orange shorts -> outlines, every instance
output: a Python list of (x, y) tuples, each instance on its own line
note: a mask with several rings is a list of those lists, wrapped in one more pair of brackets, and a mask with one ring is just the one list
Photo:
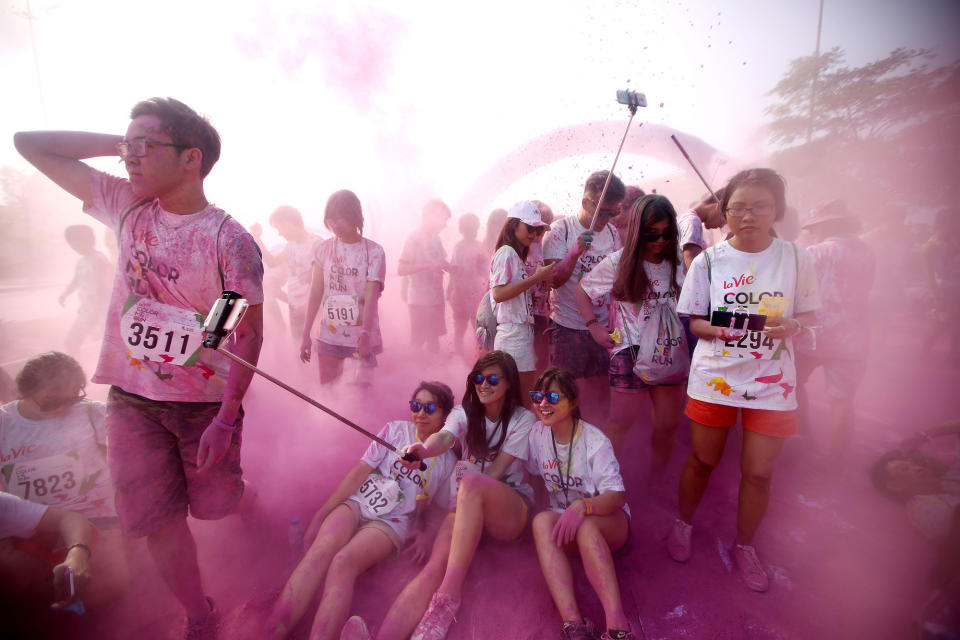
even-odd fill
[(742, 411), (742, 425), (744, 429), (774, 437), (784, 438), (796, 434), (798, 429), (795, 411), (785, 411), (743, 408), (707, 402), (688, 397), (685, 413), (690, 419), (706, 426), (724, 428), (732, 426), (737, 422), (737, 411)]

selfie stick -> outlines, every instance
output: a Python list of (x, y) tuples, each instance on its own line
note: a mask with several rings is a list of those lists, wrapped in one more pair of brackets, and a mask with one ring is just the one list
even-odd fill
[(600, 195), (596, 204), (596, 209), (589, 228), (592, 231), (599, 215), (599, 207), (605, 195), (613, 175), (614, 170), (623, 147), (631, 124), (639, 106), (646, 107), (646, 100), (645, 95), (634, 91), (626, 90), (617, 91), (617, 96), (618, 102), (627, 105), (631, 115), (629, 119), (622, 139)]
[(720, 204), (720, 200), (716, 195), (694, 163), (685, 149), (674, 134), (672, 134), (671, 138), (686, 159), (718, 205)]
[[(217, 300), (204, 322), (203, 329), (206, 335), (202, 344), (223, 354), (232, 360), (273, 383), (357, 431), (391, 451), (400, 454), (395, 446), (299, 391), (260, 369), (220, 346), (220, 341), (237, 326), (247, 306), (246, 301), (236, 292), (224, 290), (221, 297)], [(400, 457), (409, 462), (417, 461), (417, 457), (405, 452)], [(421, 461), (420, 471), (424, 471), (428, 467)]]

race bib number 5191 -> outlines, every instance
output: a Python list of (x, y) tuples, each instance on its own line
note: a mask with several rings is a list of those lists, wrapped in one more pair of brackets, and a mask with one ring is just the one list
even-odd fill
[(193, 366), (198, 359), (203, 339), (202, 316), (192, 311), (146, 299), (131, 296), (125, 305), (120, 322), (121, 334), (124, 344), (134, 359), (141, 359), (181, 366)]

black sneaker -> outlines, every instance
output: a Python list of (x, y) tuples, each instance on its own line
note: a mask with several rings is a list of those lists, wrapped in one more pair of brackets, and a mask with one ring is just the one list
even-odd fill
[(562, 624), (560, 636), (561, 640), (597, 640), (598, 636), (595, 626), (587, 618), (581, 622), (571, 621), (567, 621)]
[(209, 612), (204, 616), (197, 618), (187, 618), (184, 631), (184, 640), (216, 640), (218, 634), (219, 620), (219, 613), (215, 606), (214, 602), (210, 597), (206, 597), (209, 607)]

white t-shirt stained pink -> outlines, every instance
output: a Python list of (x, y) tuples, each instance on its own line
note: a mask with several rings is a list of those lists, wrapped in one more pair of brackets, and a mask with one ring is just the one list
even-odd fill
[[(614, 454), (611, 442), (601, 430), (588, 423), (580, 421), (573, 439), (573, 452), (570, 451), (570, 443), (556, 443), (556, 453), (551, 428), (538, 421), (532, 426), (528, 440), (529, 450), (526, 466), (529, 473), (543, 478), (550, 500), (550, 511), (563, 512), (575, 501), (582, 498), (592, 498), (608, 491), (624, 492), (625, 489), (618, 462)], [(629, 506), (625, 504), (623, 510), (630, 516)]]
[(88, 518), (115, 517), (114, 489), (110, 478), (106, 455), (105, 404), (87, 399), (73, 405), (62, 415), (40, 420), (27, 419), (19, 411), (19, 399), (0, 406), (0, 489), (30, 501), (79, 512)]
[(171, 348), (175, 351), (180, 344), (180, 327), (164, 326), (150, 327), (150, 319), (138, 324), (127, 313), (146, 306), (164, 311), (166, 319), (174, 312), (186, 313), (195, 329), (200, 327), (210, 309), (225, 289), (237, 292), (253, 306), (263, 302), (261, 254), (253, 238), (239, 223), (213, 204), (194, 214), (178, 215), (163, 210), (157, 199), (141, 204), (127, 180), (91, 169), (92, 204), (84, 210), (112, 229), (118, 236), (119, 257), (106, 323), (103, 345), (93, 382), (117, 386), (127, 392), (158, 401), (200, 402), (218, 402), (222, 399), (230, 363), (228, 358), (210, 349), (198, 347), (187, 366), (174, 365), (162, 355), (151, 358), (133, 357), (131, 347)]
[[(576, 287), (584, 276), (588, 273), (608, 255), (624, 246), (619, 233), (613, 225), (608, 224), (603, 229), (596, 231), (590, 248), (579, 257), (569, 278), (562, 287), (552, 290), (552, 304), (551, 319), (558, 324), (567, 328), (579, 330), (587, 330), (584, 320), (580, 314), (576, 298)], [(562, 260), (576, 243), (578, 238), (587, 229), (580, 223), (577, 215), (571, 215), (556, 221), (543, 240), (543, 255), (545, 261)], [(607, 324), (609, 312), (609, 297), (595, 301), (594, 312), (597, 320), (603, 325)]]
[[(523, 280), (527, 278), (527, 272), (524, 264), (515, 250), (510, 245), (504, 245), (499, 248), (492, 259), (490, 267), (490, 288)], [(533, 323), (532, 302), (531, 290), (527, 289), (514, 297), (495, 304), (495, 311), (498, 324), (524, 324)]]
[[(642, 324), (649, 320), (659, 304), (666, 304), (675, 310), (678, 295), (683, 283), (682, 267), (677, 267), (675, 287), (670, 288), (671, 265), (665, 260), (658, 263), (644, 262), (644, 268), (650, 284), (650, 289), (642, 302), (637, 303), (612, 299), (614, 314), (612, 328), (620, 330), (622, 341), (610, 350), (614, 354), (632, 345), (639, 345)], [(591, 299), (596, 300), (609, 296), (618, 275), (623, 249), (609, 255), (581, 280), (580, 284)]]
[[(422, 494), (427, 501), (445, 508), (449, 501), (449, 478), (456, 461), (456, 456), (450, 451), (425, 461), (428, 470), (410, 471), (401, 464), (396, 453), (390, 451), (375, 441), (370, 443), (361, 460), (374, 469), (372, 473), (391, 479), (399, 485), (400, 492), (391, 510), (378, 518), (396, 532), (401, 540), (406, 540), (411, 518), (416, 509), (417, 496)], [(377, 434), (398, 449), (418, 441), (415, 423), (408, 421), (391, 421)], [(348, 499), (359, 503), (366, 500), (369, 505), (370, 499), (364, 495), (362, 488)]]
[[(503, 477), (499, 479), (530, 500), (533, 501), (533, 489), (525, 480), (523, 464), (528, 454), (528, 446), (527, 441), (530, 430), (535, 420), (534, 414), (523, 407), (519, 407), (514, 410), (512, 418), (506, 428), (506, 435), (500, 450), (517, 458), (508, 467)], [(461, 405), (457, 405), (448, 416), (443, 429), (460, 441), (462, 453), (461, 459), (476, 465), (480, 472), (493, 461), (481, 461), (468, 450), (466, 439), (467, 431), (467, 416)], [(487, 441), (492, 446), (500, 442), (503, 427), (497, 422), (484, 417)]]
[[(385, 280), (385, 254), (383, 248), (377, 243), (365, 238), (355, 243), (345, 243), (335, 237), (320, 243), (316, 249), (314, 260), (322, 269), (324, 281), (323, 297), (317, 319), (312, 331), (313, 338), (333, 345), (354, 346), (358, 344), (363, 322), (366, 286), (368, 282), (378, 282), (382, 291)], [(373, 327), (365, 327), (369, 332), (372, 348), (376, 349), (382, 345), (379, 317), (375, 315)]]
[(708, 245), (703, 236), (704, 227), (702, 222), (695, 210), (689, 210), (677, 216), (678, 235), (678, 249), (681, 267), (684, 268), (683, 251), (686, 245), (694, 245), (702, 249), (706, 249)]
[[(736, 311), (740, 306), (745, 313), (756, 314), (761, 300), (769, 296), (789, 299), (783, 318), (819, 309), (820, 302), (813, 260), (806, 250), (774, 237), (771, 245), (760, 253), (741, 252), (725, 241), (706, 250), (695, 258), (686, 277), (677, 307), (679, 313), (709, 317), (712, 310)], [(790, 411), (796, 408), (796, 373), (794, 345), (791, 339), (773, 340), (761, 332), (746, 331), (743, 338), (735, 342), (724, 342), (719, 339), (699, 340), (693, 355), (688, 385), (688, 396), (702, 401), (739, 407)], [(708, 278), (707, 261), (709, 255), (711, 273)]]

